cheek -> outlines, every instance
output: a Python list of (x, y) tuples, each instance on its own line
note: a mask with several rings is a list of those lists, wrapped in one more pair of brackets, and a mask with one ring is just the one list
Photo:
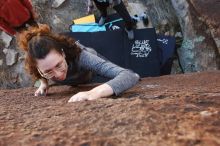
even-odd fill
[(66, 62), (65, 68), (65, 72), (69, 71), (68, 70), (68, 66)]
[(66, 67), (63, 73), (65, 74), (66, 77), (68, 71), (68, 67)]
[(68, 70), (68, 66), (66, 66), (64, 71), (67, 72)]

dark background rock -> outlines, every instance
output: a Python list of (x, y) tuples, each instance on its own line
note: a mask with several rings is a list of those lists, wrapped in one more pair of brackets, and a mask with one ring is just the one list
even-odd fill
[(210, 1), (202, 0), (191, 0), (191, 2), (196, 11), (199, 15), (202, 21), (206, 23), (210, 29), (212, 33), (213, 37), (215, 40), (216, 44), (218, 48), (219, 54), (220, 52), (220, 20), (219, 16), (220, 12), (219, 6), (220, 8), (220, 2), (217, 0)]
[[(182, 0), (172, 0), (172, 3), (176, 11), (177, 16), (178, 16), (181, 28), (183, 33), (184, 39), (182, 45), (178, 50), (178, 51), (180, 62), (185, 73), (186, 72), (191, 72), (209, 70), (215, 70), (220, 69), (220, 55), (218, 51), (218, 48), (215, 42), (215, 40), (212, 36), (211, 31), (207, 24), (204, 21), (200, 20), (201, 14), (197, 13), (191, 2), (192, 1), (186, 0), (188, 1)], [(210, 2), (205, 4), (210, 6), (209, 9), (212, 9), (211, 5), (215, 4), (219, 5), (218, 4), (217, 0), (216, 2)], [(204, 11), (203, 10), (203, 14), (208, 14), (208, 12)], [(203, 1), (198, 2), (202, 4)]]

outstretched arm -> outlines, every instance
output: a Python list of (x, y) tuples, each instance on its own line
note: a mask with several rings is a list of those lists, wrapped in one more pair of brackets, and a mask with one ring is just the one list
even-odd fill
[(40, 85), (36, 92), (35, 91), (35, 96), (43, 96), (41, 95), (46, 96), (47, 93), (49, 89), (48, 80), (43, 78), (41, 78), (40, 81)]
[(107, 82), (101, 85), (96, 87), (89, 91), (77, 93), (76, 95), (72, 96), (69, 102), (71, 102), (83, 100), (90, 100), (108, 96), (113, 95), (113, 94), (118, 95), (124, 91), (134, 86), (138, 81), (140, 77), (135, 73), (129, 70), (120, 67), (95, 55), (83, 50), (81, 53), (79, 63), (80, 66), (85, 69), (90, 70), (100, 75), (111, 79)]

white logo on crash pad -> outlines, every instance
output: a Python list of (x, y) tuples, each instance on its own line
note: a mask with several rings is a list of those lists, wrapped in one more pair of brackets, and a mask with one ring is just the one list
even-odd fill
[(148, 57), (148, 56), (152, 49), (151, 48), (150, 43), (149, 45), (149, 40), (136, 40), (132, 46), (131, 53), (131, 55), (135, 55), (137, 57)]
[(110, 28), (113, 30), (117, 30), (121, 29), (119, 26), (115, 25), (114, 25)]
[(168, 39), (157, 39), (157, 41), (162, 42), (164, 44), (168, 44)]

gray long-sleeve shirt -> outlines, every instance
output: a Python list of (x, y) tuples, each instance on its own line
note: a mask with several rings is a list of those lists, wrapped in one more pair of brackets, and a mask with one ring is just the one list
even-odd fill
[(90, 71), (99, 75), (111, 79), (105, 83), (112, 87), (114, 94), (118, 95), (122, 92), (130, 88), (136, 84), (140, 78), (139, 75), (127, 69), (118, 66), (107, 60), (105, 60), (96, 55), (89, 52), (83, 49), (80, 55), (77, 67), (73, 64), (69, 63), (68, 67), (68, 71), (66, 79), (63, 81), (55, 81), (62, 84), (71, 84), (71, 85), (75, 84), (86, 83), (81, 79), (85, 79), (88, 72)]

